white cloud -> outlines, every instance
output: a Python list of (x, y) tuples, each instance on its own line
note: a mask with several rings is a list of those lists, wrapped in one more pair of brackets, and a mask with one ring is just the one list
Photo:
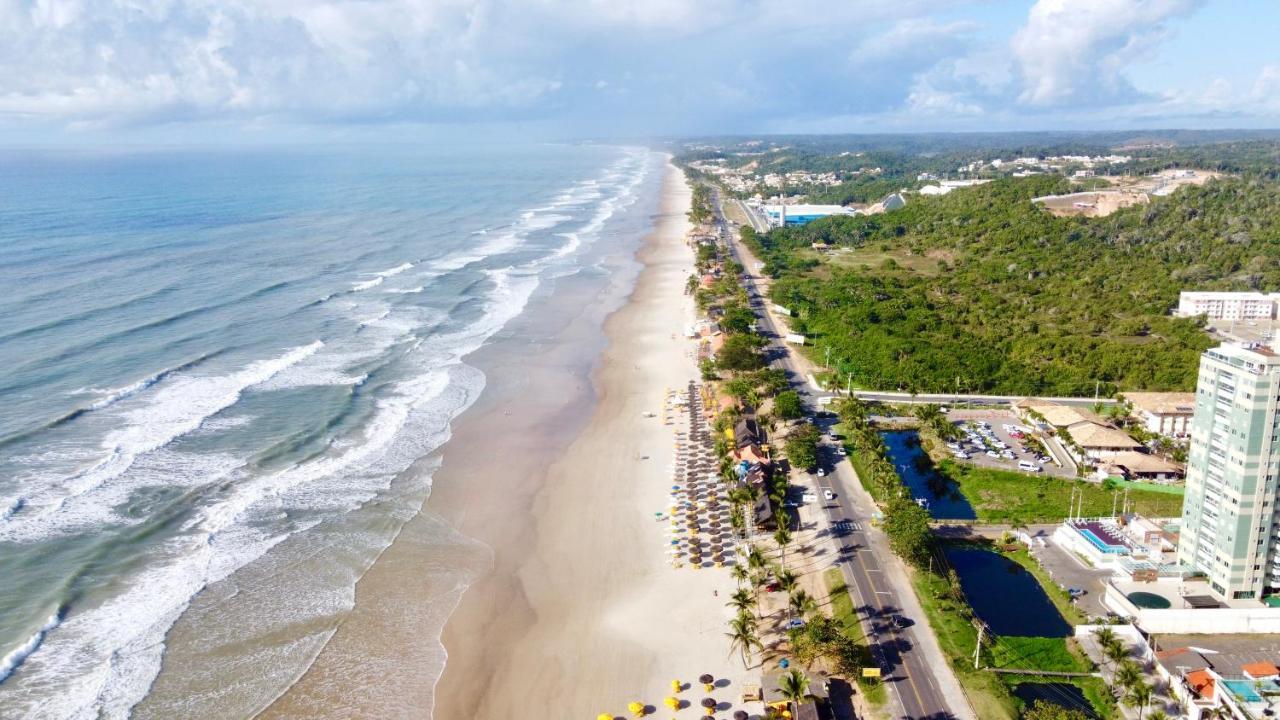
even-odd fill
[(909, 18), (896, 23), (886, 31), (875, 33), (860, 44), (851, 55), (851, 59), (855, 64), (900, 63), (905, 59), (924, 57), (935, 59), (943, 55), (950, 54), (967, 45), (971, 34), (979, 27), (975, 22), (959, 21), (940, 23), (928, 18)]
[(1124, 72), (1128, 65), (1146, 54), (1165, 35), (1168, 20), (1190, 14), (1202, 4), (1201, 0), (1038, 0), (1029, 13), (1027, 22), (1013, 38), (1012, 49), (1022, 75), (1023, 87), (1019, 100), (1031, 106), (1050, 107), (1082, 102), (1094, 104), (1134, 100), (1141, 94), (1126, 79)]

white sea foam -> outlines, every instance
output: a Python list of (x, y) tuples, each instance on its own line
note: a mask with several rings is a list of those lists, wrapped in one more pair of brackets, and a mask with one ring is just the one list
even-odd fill
[(378, 276), (369, 280), (352, 283), (351, 292), (358, 292), (376, 287), (384, 282), (385, 278), (380, 276)]
[(108, 433), (101, 442), (99, 459), (83, 471), (62, 478), (40, 478), (33, 482), (26, 509), (0, 522), (0, 541), (27, 542), (49, 538), (51, 534), (74, 530), (75, 526), (66, 526), (57, 513), (67, 502), (92, 491), (126, 472), (140, 455), (153, 451), (196, 429), (208, 418), (237, 402), (245, 389), (264, 382), (319, 350), (324, 343), (317, 341), (308, 345), (294, 348), (278, 357), (254, 362), (238, 371), (220, 376), (173, 375), (155, 386), (155, 391), (137, 406), (119, 411), (120, 427)]
[[(171, 388), (216, 389), (184, 384), (195, 379), (179, 374), (128, 400), (124, 427), (108, 435), (112, 448), (123, 448), (113, 462), (124, 469), (62, 505), (65, 515), (92, 516), (92, 505), (107, 509), (126, 500), (134, 490), (159, 484), (191, 486), (203, 504), (194, 508), (180, 533), (157, 544), (145, 567), (119, 581), (120, 592), (95, 605), (72, 609), (60, 626), (49, 629), (5, 688), (5, 705), (21, 717), (122, 718), (149, 690), (159, 670), (166, 634), (197, 592), (259, 558), (291, 535), (379, 496), (396, 474), (447, 440), (450, 421), (476, 398), (484, 377), (461, 361), (523, 310), (546, 269), (544, 260), (523, 266), (483, 270), (490, 282), (482, 316), (464, 327), (426, 337), (412, 337), (430, 316), (404, 313), (399, 305), (387, 314), (363, 301), (339, 308), (358, 329), (350, 339), (330, 338), (250, 386), (261, 393), (293, 386), (304, 380), (365, 379), (350, 372), (361, 358), (381, 354), (398, 342), (397, 357), (417, 370), (375, 388), (373, 411), (357, 428), (334, 440), (328, 453), (273, 473), (247, 470), (240, 458), (181, 452), (156, 441), (190, 424), (178, 422), (176, 411), (156, 411), (180, 400)], [(433, 274), (516, 249), (535, 231), (550, 229), (570, 218), (552, 209), (531, 211), (510, 228), (482, 236), (485, 242), (426, 268)], [(221, 427), (209, 416), (228, 407), (195, 400), (185, 404), (198, 427)], [(596, 190), (618, 180), (607, 175), (562, 200), (561, 208), (607, 196)], [(0, 524), (0, 540), (19, 536), (29, 509)], [(343, 586), (325, 596), (349, 607), (352, 588)], [(56, 531), (60, 520), (48, 516), (32, 530)], [(289, 608), (303, 617), (310, 611), (333, 613), (333, 606)], [(583, 231), (597, 233), (590, 220), (569, 242), (582, 242)], [(611, 186), (613, 205), (624, 208), (619, 189)], [(616, 206), (598, 221), (601, 226), (616, 210)], [(137, 414), (148, 408), (154, 412), (149, 419)], [(68, 524), (84, 528), (83, 517)], [(414, 266), (391, 268), (402, 274)]]
[(60, 614), (55, 611), (42, 626), (25, 641), (4, 656), (0, 660), (0, 683), (4, 682), (24, 661), (29, 655), (39, 648), (48, 632), (57, 627), (61, 621)]

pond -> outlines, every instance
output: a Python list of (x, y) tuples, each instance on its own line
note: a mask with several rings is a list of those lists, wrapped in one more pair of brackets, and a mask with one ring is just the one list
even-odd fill
[(1020, 683), (1013, 687), (1012, 694), (1023, 702), (1029, 710), (1035, 701), (1039, 700), (1072, 710), (1076, 710), (1084, 713), (1090, 718), (1098, 718), (1098, 715), (1080, 687), (1067, 683)]
[(996, 635), (1035, 637), (1069, 637), (1073, 629), (1053, 604), (1035, 577), (1020, 565), (994, 551), (970, 547), (950, 547), (945, 550), (946, 559), (959, 576), (962, 588), (975, 614), (986, 623), (992, 633)]
[(923, 498), (929, 501), (928, 509), (933, 517), (939, 519), (975, 519), (976, 514), (972, 506), (955, 485), (947, 483), (931, 469), (922, 472), (917, 465), (918, 459), (927, 458), (918, 441), (918, 434), (914, 431), (889, 431), (882, 434), (890, 460), (894, 465), (903, 481), (915, 498)]

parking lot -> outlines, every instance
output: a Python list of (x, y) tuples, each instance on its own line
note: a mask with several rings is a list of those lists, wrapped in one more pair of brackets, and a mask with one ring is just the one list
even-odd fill
[[(1058, 466), (1049, 455), (1033, 451), (1035, 442), (1028, 430), (1011, 413), (996, 411), (955, 412), (953, 421), (960, 431), (960, 437), (948, 444), (948, 449), (958, 461), (1004, 470), (1042, 473), (1063, 477), (1073, 477), (1073, 471)], [(1039, 470), (1028, 470), (1031, 466)]]

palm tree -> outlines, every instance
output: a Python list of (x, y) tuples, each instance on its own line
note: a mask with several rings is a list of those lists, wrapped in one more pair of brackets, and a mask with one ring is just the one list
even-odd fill
[(749, 590), (744, 588), (740, 588), (731, 596), (731, 600), (725, 605), (731, 606), (740, 612), (748, 611), (754, 607), (756, 601), (755, 594)]
[(1096, 642), (1099, 644), (1100, 648), (1104, 649), (1116, 642), (1117, 638), (1114, 631), (1109, 627), (1104, 626), (1096, 630), (1092, 633)]
[(1167, 713), (1162, 710), (1157, 709), (1157, 710), (1152, 711), (1152, 713), (1146, 716), (1147, 720), (1169, 720)]
[(784, 570), (778, 574), (777, 579), (779, 586), (782, 590), (790, 595), (797, 588), (798, 579), (796, 575), (792, 572)]
[[(809, 680), (800, 670), (793, 669), (779, 678), (779, 691), (793, 705), (797, 704), (808, 695)], [(793, 713), (796, 708), (792, 707)]]
[(1124, 689), (1128, 689), (1143, 681), (1143, 674), (1137, 665), (1130, 661), (1123, 661), (1117, 668), (1114, 674), (1114, 681)]
[(753, 619), (749, 616), (740, 616), (730, 622), (730, 632), (725, 635), (731, 640), (730, 655), (735, 650), (740, 651), (744, 666), (750, 667), (749, 656), (752, 648), (762, 649), (762, 645), (751, 622), (747, 621)]
[(1153, 695), (1153, 691), (1150, 685), (1140, 680), (1139, 682), (1129, 687), (1124, 699), (1125, 704), (1138, 709), (1139, 713), (1138, 720), (1142, 720), (1145, 709), (1149, 704)]
[(780, 548), (781, 554), (781, 564), (785, 570), (785, 555), (787, 546), (792, 542), (792, 535), (790, 530), (785, 525), (781, 525), (774, 534), (774, 538)]
[(767, 565), (767, 561), (764, 555), (756, 545), (751, 545), (747, 557), (748, 566), (752, 572), (759, 572), (764, 570)]
[(805, 618), (817, 611), (818, 607), (817, 602), (804, 589), (797, 589), (795, 593), (790, 596), (789, 603), (791, 609), (795, 615)]
[(731, 574), (740, 587), (746, 583), (750, 579), (750, 575), (746, 567), (736, 562), (731, 570)]
[(1116, 640), (1103, 648), (1104, 655), (1113, 663), (1120, 663), (1126, 659), (1129, 655), (1129, 651), (1120, 640)]

